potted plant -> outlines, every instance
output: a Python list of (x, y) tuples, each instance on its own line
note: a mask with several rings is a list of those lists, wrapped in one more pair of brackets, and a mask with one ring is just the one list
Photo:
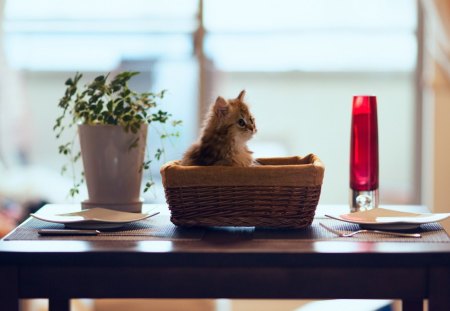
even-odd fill
[[(166, 124), (172, 116), (168, 112), (158, 109), (158, 100), (163, 98), (165, 91), (157, 93), (148, 92), (144, 93), (137, 93), (129, 88), (128, 81), (139, 72), (123, 72), (109, 80), (109, 74), (96, 77), (93, 81), (80, 88), (78, 85), (83, 74), (77, 73), (65, 82), (66, 90), (58, 105), (62, 110), (53, 128), (58, 139), (63, 139), (62, 132), (77, 125), (80, 144), (80, 151), (75, 150), (75, 138), (59, 146), (59, 152), (69, 158), (74, 185), (70, 190), (70, 195), (74, 196), (79, 193), (79, 189), (85, 178), (88, 192), (88, 199), (82, 202), (82, 208), (100, 207), (131, 212), (140, 212), (143, 202), (140, 197), (143, 170), (148, 169), (152, 160), (145, 157), (147, 131), (149, 123)], [(77, 179), (74, 164), (82, 157), (84, 171)], [(159, 147), (154, 156), (158, 161), (165, 150)], [(162, 132), (161, 139), (179, 134)], [(153, 183), (150, 179), (145, 185), (145, 192), (151, 187)], [(182, 122), (175, 120), (171, 123), (174, 127)], [(68, 170), (67, 165), (63, 167), (63, 172)]]

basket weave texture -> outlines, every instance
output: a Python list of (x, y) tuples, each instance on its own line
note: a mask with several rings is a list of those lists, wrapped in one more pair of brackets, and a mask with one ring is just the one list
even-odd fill
[(319, 199), (324, 173), (324, 166), (317, 156), (310, 154), (304, 157), (262, 158), (256, 160), (262, 165), (247, 167), (211, 166), (181, 166), (177, 160), (162, 165), (161, 172), (167, 202), (171, 211), (171, 221), (177, 226), (251, 226), (269, 228), (304, 228), (311, 225)]

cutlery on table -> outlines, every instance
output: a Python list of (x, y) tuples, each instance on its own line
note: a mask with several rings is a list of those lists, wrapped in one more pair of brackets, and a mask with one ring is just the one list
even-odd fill
[(101, 231), (97, 230), (79, 229), (39, 229), (38, 234), (42, 236), (101, 236), (155, 236), (150, 233), (140, 233), (113, 231)]
[(387, 231), (375, 230), (371, 230), (363, 229), (351, 232), (346, 232), (338, 230), (336, 230), (323, 224), (324, 223), (320, 223), (321, 226), (327, 230), (339, 236), (340, 237), (350, 237), (360, 233), (372, 233), (389, 235), (394, 236), (401, 237), (422, 238), (421, 234), (415, 233), (407, 233), (395, 232)]

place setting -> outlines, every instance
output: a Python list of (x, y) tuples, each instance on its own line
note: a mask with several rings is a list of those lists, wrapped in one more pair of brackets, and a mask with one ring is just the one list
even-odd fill
[(152, 232), (143, 232), (147, 226), (143, 221), (155, 216), (160, 212), (136, 213), (132, 213), (100, 208), (92, 208), (75, 212), (58, 214), (29, 214), (35, 219), (54, 224), (63, 224), (64, 228), (41, 228), (36, 230), (39, 236), (47, 237), (66, 236), (152, 236)]
[(92, 208), (75, 212), (50, 214), (51, 213), (33, 213), (29, 215), (36, 219), (47, 222), (59, 224), (63, 224), (66, 229), (76, 229), (80, 232), (84, 230), (118, 229), (124, 226), (124, 225), (147, 219), (148, 219), (159, 214), (159, 212), (139, 213), (132, 213), (102, 208)]
[(394, 231), (411, 230), (416, 230), (422, 225), (442, 221), (450, 217), (450, 213), (416, 213), (393, 210), (380, 207), (369, 210), (339, 215), (327, 214), (324, 216), (341, 221), (350, 223), (357, 224), (363, 229), (374, 230), (390, 230)]
[(144, 205), (141, 212), (125, 212), (97, 207), (89, 209), (80, 209), (80, 205), (62, 204), (47, 204), (40, 211), (30, 214), (30, 218), (7, 237), (6, 240), (88, 240), (96, 241), (109, 240), (135, 240), (200, 239), (203, 234), (203, 230), (188, 230), (184, 228), (179, 228), (167, 221), (166, 215), (161, 215), (162, 209), (160, 205)]
[(450, 213), (418, 213), (401, 211), (380, 207), (368, 210), (351, 213), (325, 213), (325, 218), (318, 223), (321, 227), (339, 237), (347, 238), (361, 236), (361, 234), (367, 235), (371, 235), (375, 238), (377, 236), (404, 238), (409, 238), (427, 241), (431, 238), (441, 237), (434, 241), (449, 241), (450, 239), (441, 226), (439, 222), (444, 220), (450, 217)]

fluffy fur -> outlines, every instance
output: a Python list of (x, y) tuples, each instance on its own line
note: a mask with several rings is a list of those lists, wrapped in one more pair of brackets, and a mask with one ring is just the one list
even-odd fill
[(238, 166), (251, 166), (254, 162), (251, 151), (247, 147), (246, 142), (257, 132), (255, 121), (249, 110), (248, 105), (244, 102), (245, 90), (240, 92), (237, 98), (227, 100), (219, 96), (215, 102), (211, 107), (200, 136), (199, 140), (195, 143), (187, 150), (182, 159), (181, 164), (189, 166), (198, 165), (202, 166), (211, 165)]

